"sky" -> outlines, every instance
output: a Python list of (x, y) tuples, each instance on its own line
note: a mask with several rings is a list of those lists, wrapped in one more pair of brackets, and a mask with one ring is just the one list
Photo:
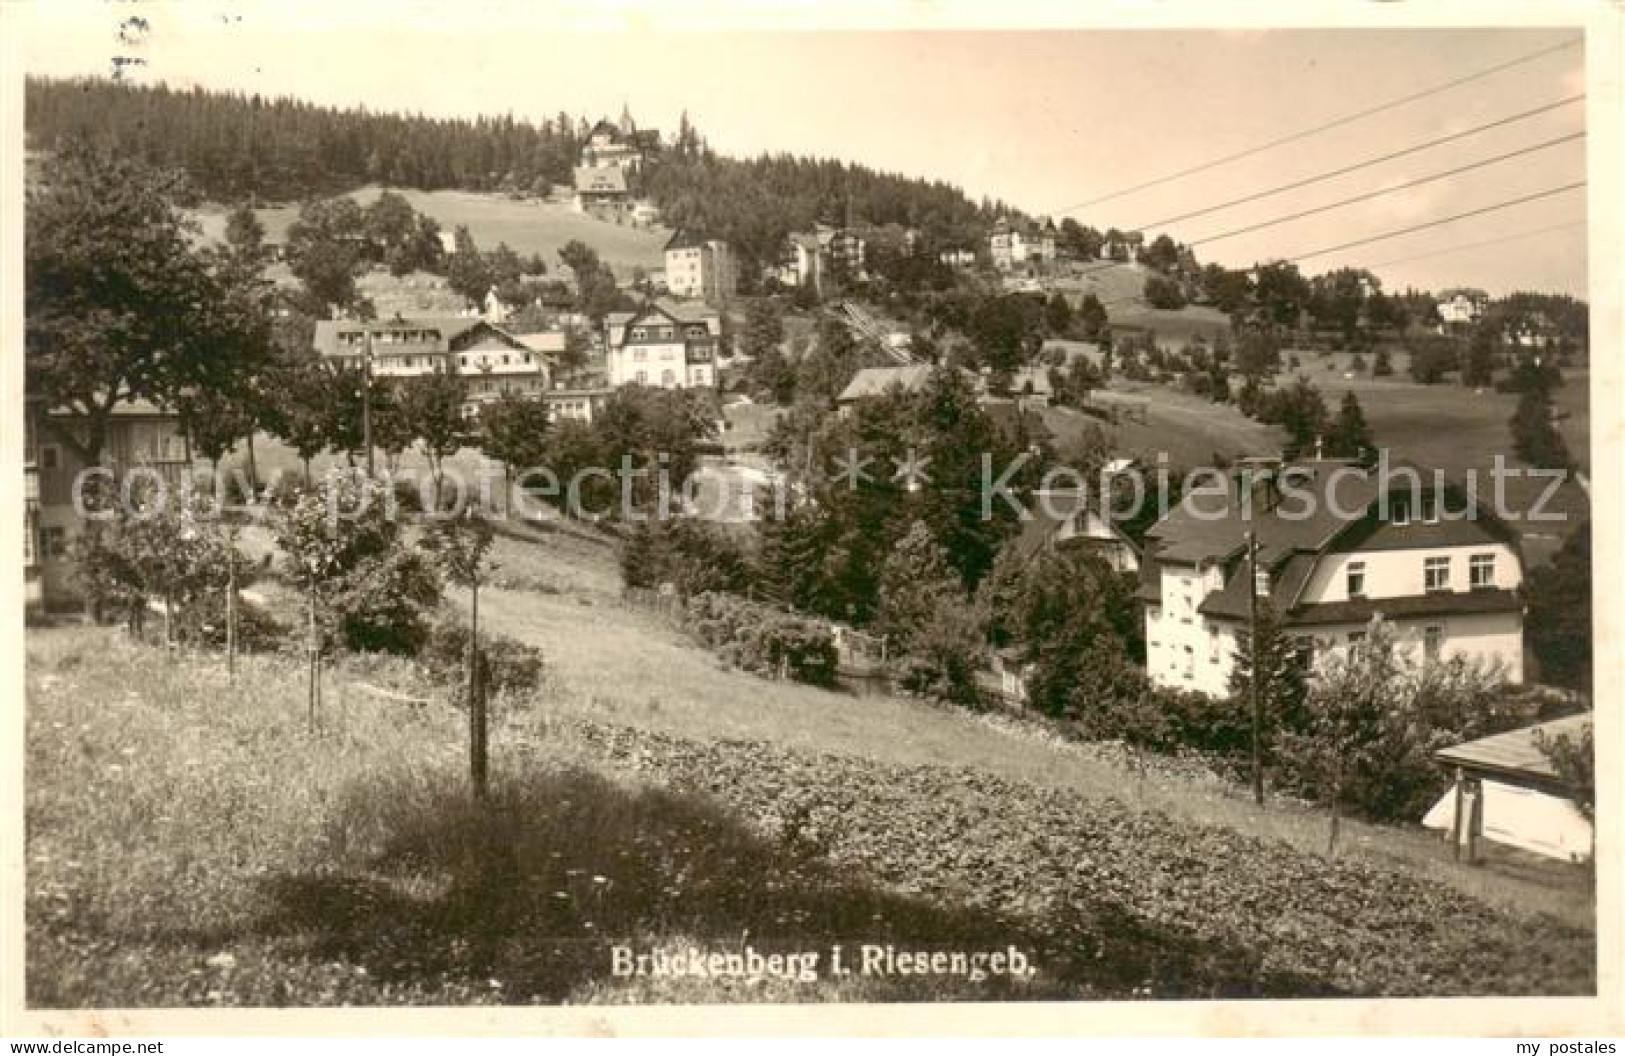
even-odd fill
[[(606, 17), (606, 31), (584, 31), (512, 6), (411, 3), (363, 16), (338, 4), (296, 8), (193, 0), (182, 4), (61, 4), (34, 8), (24, 56), (29, 73), (57, 75), (107, 74), (115, 52), (145, 60), (133, 78), (438, 115), (511, 114), (538, 119), (557, 113), (615, 117), (626, 104), (641, 126), (672, 130), (685, 110), (718, 152), (739, 155), (781, 151), (835, 157), (957, 184), (973, 196), (998, 197), (1033, 215), (1071, 216), (1097, 227), (1142, 228), (1194, 244), (1199, 258), (1236, 266), (1301, 255), (1585, 180), (1587, 140), (1541, 145), (1586, 130), (1584, 101), (1313, 185), (1163, 226), (1151, 225), (1585, 93), (1584, 47), (1571, 47), (1292, 143), (1097, 204), (1081, 204), (1580, 38), (1578, 28), (1204, 30), (1141, 29), (726, 31), (697, 18), (677, 32), (636, 16)], [(1477, 286), (1497, 294), (1526, 288), (1586, 295), (1586, 188), (1300, 262), (1309, 274), (1342, 266), (1370, 266), (1390, 289)], [(1527, 148), (1540, 148), (1480, 168), (1235, 237), (1211, 237)], [(132, 42), (118, 41), (117, 22), (138, 10), (151, 27)]]

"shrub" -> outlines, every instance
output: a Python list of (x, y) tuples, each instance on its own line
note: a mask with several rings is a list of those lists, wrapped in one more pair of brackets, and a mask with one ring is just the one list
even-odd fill
[[(205, 621), (202, 613), (212, 602), (222, 609), (232, 537), (201, 494), (185, 490), (168, 497), (148, 490), (133, 496), (132, 501), (103, 508), (108, 519), (89, 522), (73, 546), (77, 577), (89, 603), (93, 617), (103, 620), (122, 613), (132, 634), (140, 634), (150, 600), (160, 599), (172, 619), (166, 620), (167, 632), (181, 639)], [(109, 494), (88, 496), (94, 506), (112, 501)]]
[(908, 647), (900, 662), (898, 684), (906, 691), (944, 702), (975, 708), (982, 706), (984, 695), (976, 677), (985, 648), (983, 628), (974, 614), (964, 604), (946, 604), (936, 609), (912, 630), (908, 638)]
[[(483, 631), (480, 636), (479, 677), (488, 695), (503, 694), (518, 697), (536, 688), (540, 681), (544, 665), (544, 655), (540, 649), (504, 635)], [(459, 692), (466, 692), (466, 679), (469, 632), (466, 623), (457, 618), (441, 618), (430, 627), (417, 658), (434, 680)]]
[(353, 650), (413, 654), (422, 646), (427, 633), (427, 616), (440, 600), (440, 578), (425, 555), (407, 547), (398, 522), (388, 515), (385, 502), (370, 490), (376, 486), (358, 474), (332, 473), (275, 521), (276, 539), (284, 557), (284, 575), (313, 601), (327, 635)]
[(680, 597), (686, 598), (709, 592), (740, 592), (746, 589), (749, 579), (749, 561), (739, 542), (719, 525), (697, 520), (645, 521), (637, 523), (629, 534), (621, 555), (623, 582), (627, 587), (657, 589), (669, 583)]
[(729, 663), (754, 673), (824, 686), (834, 685), (839, 654), (827, 625), (727, 594), (707, 592), (690, 599), (686, 611), (688, 625), (697, 638)]
[[(177, 633), (180, 640), (196, 642), (210, 648), (224, 648), (226, 644), (226, 620), (224, 591), (207, 595), (177, 618)], [(288, 636), (288, 629), (263, 607), (239, 597), (236, 607), (236, 649), (246, 652), (265, 652), (278, 648)]]
[(1375, 821), (1414, 820), (1444, 791), (1448, 781), (1432, 756), (1440, 748), (1519, 727), (1534, 718), (1528, 698), (1506, 692), (1500, 670), (1457, 657), (1419, 666), (1397, 647), (1398, 634), (1379, 618), (1372, 621), (1360, 651), (1331, 654), (1319, 664), (1301, 722), (1272, 731), (1278, 745), (1276, 779), (1282, 787), (1339, 811), (1345, 809)]

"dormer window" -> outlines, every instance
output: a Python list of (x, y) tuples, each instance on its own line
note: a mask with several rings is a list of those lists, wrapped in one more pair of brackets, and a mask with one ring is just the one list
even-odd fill
[(1254, 573), (1254, 591), (1257, 596), (1266, 597), (1270, 594), (1271, 590), (1270, 574), (1267, 570), (1259, 569)]
[(1349, 561), (1346, 570), (1346, 583), (1348, 597), (1352, 599), (1365, 597), (1366, 566), (1364, 561)]

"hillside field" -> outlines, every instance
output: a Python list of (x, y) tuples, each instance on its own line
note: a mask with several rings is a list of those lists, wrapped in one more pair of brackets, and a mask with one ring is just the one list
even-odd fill
[[(1336, 859), (1325, 858), (1325, 818), (1291, 802), (1255, 808), (1242, 792), (1187, 765), (1135, 759), (1110, 746), (1067, 744), (1030, 725), (891, 697), (861, 697), (765, 680), (729, 668), (661, 616), (621, 601), (612, 550), (583, 537), (502, 538), (496, 547), (502, 585), (482, 591), (484, 626), (542, 647), (549, 669), (536, 692), (495, 702), (492, 806), (481, 811), (463, 793), (464, 718), (399, 659), (348, 656), (329, 668), (317, 729), (309, 731), (299, 649), (248, 657), (231, 684), (217, 655), (166, 656), (107, 627), (38, 628), (28, 633), (27, 995), (35, 1007), (1026, 999), (1589, 992), (1595, 983), (1591, 899), (1582, 870), (1493, 850), (1481, 869), (1454, 866), (1442, 842), (1423, 831), (1348, 824)], [(884, 941), (905, 949), (1022, 949), (1038, 968), (1029, 978), (821, 978), (747, 986), (716, 979), (613, 979), (608, 946), (740, 948), (768, 950)]]
[[(466, 224), (480, 249), (493, 249), (502, 241), (522, 255), (540, 254), (551, 269), (558, 264), (557, 250), (571, 240), (579, 240), (594, 248), (622, 281), (628, 280), (635, 266), (651, 271), (664, 269), (664, 246), (671, 233), (663, 228), (639, 229), (601, 222), (572, 211), (566, 199), (515, 199), (499, 195), (446, 190), (428, 192), (411, 189), (396, 189), (415, 209), (434, 218), (447, 233)], [(256, 210), (271, 241), (282, 241), (290, 224), (298, 217), (298, 207), (290, 205)], [(226, 209), (211, 205), (196, 212), (206, 238), (223, 238)], [(364, 205), (376, 199), (384, 188), (373, 186), (352, 191), (348, 195)]]
[[(1443, 470), (1449, 479), (1465, 482), (1474, 473), (1481, 502), (1493, 501), (1491, 470), (1499, 453), (1511, 469), (1526, 469), (1513, 455), (1508, 424), (1518, 399), (1513, 395), (1465, 388), (1454, 380), (1423, 386), (1408, 379), (1404, 354), (1394, 356), (1395, 376), (1379, 378), (1349, 370), (1353, 354), (1298, 352), (1299, 368), (1282, 370), (1274, 384), (1288, 387), (1300, 375), (1317, 387), (1334, 415), (1346, 392), (1355, 392), (1378, 447), (1388, 450), (1390, 460)], [(1164, 451), (1172, 468), (1210, 464), (1215, 455), (1226, 457), (1280, 453), (1283, 438), (1279, 429), (1243, 417), (1233, 405), (1219, 405), (1164, 385), (1114, 379), (1111, 390), (1149, 396), (1148, 422), (1128, 420), (1111, 424), (1063, 407), (1045, 411), (1045, 420), (1062, 444), (1093, 424), (1105, 429), (1120, 454), (1136, 456), (1151, 466)], [(1509, 475), (1505, 485), (1507, 511), (1523, 538), (1525, 558), (1532, 565), (1548, 559), (1575, 526), (1591, 514), (1586, 488), (1572, 475), (1545, 501), (1546, 479)], [(1571, 370), (1554, 396), (1559, 428), (1583, 474), (1589, 474), (1589, 373)], [(1552, 521), (1523, 520), (1539, 504)]]
[[(1451, 478), (1464, 481), (1476, 472), (1481, 502), (1493, 502), (1490, 473), (1499, 454), (1509, 467), (1524, 468), (1513, 454), (1508, 424), (1518, 400), (1515, 395), (1466, 388), (1453, 378), (1434, 385), (1417, 385), (1403, 373), (1407, 365), (1396, 356), (1394, 377), (1378, 378), (1348, 370), (1351, 353), (1300, 353), (1300, 373), (1318, 387), (1334, 414), (1346, 391), (1356, 394), (1378, 447), (1388, 448), (1392, 459), (1444, 470)], [(1591, 514), (1587, 490), (1572, 475), (1545, 504), (1542, 514), (1560, 518), (1552, 522), (1521, 519), (1534, 510), (1548, 486), (1544, 479), (1510, 475), (1505, 486), (1508, 510), (1517, 516), (1511, 521), (1523, 537), (1526, 562), (1534, 564), (1548, 559), (1577, 524)], [(1582, 474), (1590, 474), (1590, 377), (1586, 371), (1569, 371), (1554, 395), (1559, 427)], [(1277, 384), (1291, 385), (1293, 374), (1284, 373)]]

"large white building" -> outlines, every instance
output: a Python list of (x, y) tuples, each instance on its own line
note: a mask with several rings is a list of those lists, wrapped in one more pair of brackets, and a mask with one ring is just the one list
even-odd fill
[(997, 222), (989, 237), (990, 255), (995, 266), (1001, 270), (1012, 270), (1033, 263), (1051, 263), (1056, 259), (1057, 243), (1057, 230), (1052, 220), (1046, 218), (1042, 223), (1014, 222), (1002, 219)]
[[(1220, 696), (1227, 694), (1237, 651), (1249, 621), (1249, 588), (1281, 615), (1289, 632), (1309, 642), (1316, 656), (1360, 642), (1377, 614), (1396, 629), (1402, 648), (1419, 664), (1457, 655), (1500, 666), (1503, 677), (1515, 683), (1523, 678), (1523, 563), (1515, 535), (1486, 509), (1491, 497), (1482, 495), (1472, 516), (1465, 494), (1426, 471), (1391, 466), (1385, 479), (1343, 461), (1319, 460), (1284, 464), (1248, 462), (1220, 486), (1197, 488), (1150, 530), (1141, 563), (1141, 598), (1144, 603), (1148, 674), (1156, 685)], [(1246, 535), (1251, 530), (1257, 539), (1257, 579), (1249, 579)]]
[(1441, 323), (1445, 325), (1466, 325), (1476, 322), (1482, 315), (1488, 304), (1488, 295), (1478, 290), (1459, 289), (1446, 291), (1441, 294), (1436, 306)]
[(737, 269), (732, 252), (727, 243), (719, 240), (701, 238), (681, 229), (674, 234), (665, 247), (665, 282), (670, 293), (677, 297), (699, 299), (712, 303), (719, 303), (734, 295), (737, 288)]
[(715, 387), (717, 379), (716, 364), (722, 321), (716, 311), (702, 305), (662, 300), (634, 312), (610, 313), (605, 322), (605, 360), (608, 385), (640, 384), (664, 388)]

